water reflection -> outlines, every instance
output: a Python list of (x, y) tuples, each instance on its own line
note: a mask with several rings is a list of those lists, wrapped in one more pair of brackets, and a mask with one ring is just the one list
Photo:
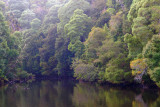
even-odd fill
[(67, 80), (62, 80), (64, 81), (45, 81), (35, 82), (27, 84), (22, 84), (6, 85), (5, 87), (1, 87), (0, 90), (0, 107), (160, 107), (160, 93), (159, 91), (151, 90), (121, 89), (105, 87), (98, 86), (94, 84), (84, 83), (79, 83)]

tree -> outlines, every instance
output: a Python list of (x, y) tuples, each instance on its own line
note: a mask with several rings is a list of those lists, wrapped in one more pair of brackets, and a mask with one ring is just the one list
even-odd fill
[(69, 0), (48, 0), (46, 4), (47, 9), (48, 8), (52, 8), (50, 7), (57, 5), (61, 5), (68, 1)]
[(46, 4), (48, 0), (27, 0), (31, 3), (28, 4), (30, 4), (29, 9), (33, 11), (36, 15), (37, 18), (41, 20), (43, 20), (44, 17), (47, 13), (47, 9)]
[(143, 46), (147, 45), (146, 44), (151, 38), (153, 34), (149, 27), (145, 24), (149, 23), (147, 21), (144, 17), (138, 17), (133, 20), (134, 23), (132, 29), (132, 34), (136, 36), (140, 41)]
[(133, 60), (130, 64), (131, 70), (132, 68), (132, 75), (136, 76), (135, 77), (134, 79), (138, 82), (141, 83), (142, 81), (142, 77), (147, 74), (147, 68), (148, 66), (146, 62), (146, 59), (135, 59), (137, 60)]
[(74, 77), (77, 77), (75, 78), (87, 81), (94, 81), (98, 79), (98, 72), (96, 68), (93, 64), (88, 64), (84, 63), (81, 61), (76, 61), (74, 62), (73, 62), (72, 66), (74, 70)]
[(20, 18), (21, 15), (23, 11), (29, 8), (29, 2), (28, 4), (27, 0), (9, 0), (8, 2), (10, 11), (7, 13), (11, 14), (12, 13), (13, 14), (15, 18)]
[(15, 32), (15, 33), (11, 35), (10, 30), (9, 32), (9, 27), (7, 25), (5, 21), (2, 13), (0, 13), (0, 72), (1, 70), (0, 75), (2, 77), (0, 77), (3, 81), (4, 80), (10, 79), (8, 80), (14, 79), (18, 76), (16, 75), (18, 71), (16, 71), (16, 67), (19, 67), (15, 64), (19, 63), (17, 61), (17, 59), (20, 53), (21, 49), (21, 39), (20, 35), (21, 36), (20, 32)]
[(5, 10), (5, 2), (1, 1), (0, 2), (0, 10), (3, 11)]
[(100, 72), (102, 80), (108, 81), (114, 83), (121, 83), (132, 80), (131, 78), (131, 74), (129, 66), (129, 59), (127, 57), (128, 53), (126, 47), (123, 42), (119, 41), (121, 40), (115, 41), (112, 39), (114, 38), (108, 37), (103, 43), (102, 47), (99, 50), (99, 54), (98, 52), (99, 57), (99, 61), (97, 61), (101, 64), (98, 66), (100, 66), (102, 71)]
[(111, 16), (109, 12), (104, 12), (104, 13), (100, 15), (100, 16), (96, 21), (96, 27), (102, 27), (107, 23), (109, 22)]
[(32, 34), (32, 36), (28, 37), (25, 42), (23, 48), (22, 54), (23, 58), (22, 57), (23, 65), (23, 69), (29, 73), (35, 74), (36, 75), (40, 75), (42, 71), (41, 72), (40, 61), (39, 48), (42, 47), (43, 42), (41, 41), (43, 40), (42, 37), (43, 34), (39, 33), (41, 34), (35, 33), (37, 34)]
[(111, 16), (111, 18), (109, 22), (110, 31), (113, 36), (114, 36), (114, 37), (116, 41), (118, 37), (122, 36), (122, 27), (123, 17), (121, 16), (123, 16), (122, 12), (118, 12), (117, 14), (116, 12), (116, 15)]
[(108, 8), (115, 8), (116, 0), (107, 0), (106, 6), (107, 4)]
[(58, 10), (58, 16), (60, 20), (60, 23), (58, 25), (58, 31), (63, 32), (64, 31), (64, 27), (69, 21), (73, 14), (76, 9), (80, 9), (84, 11), (85, 13), (89, 8), (89, 3), (87, 1), (83, 0), (77, 0), (79, 1), (75, 0), (71, 0), (62, 7)]
[(30, 23), (35, 17), (35, 13), (34, 13), (30, 10), (29, 9), (24, 11), (23, 12), (20, 18), (19, 19), (20, 24), (21, 28), (26, 29), (31, 27)]
[(83, 13), (83, 10), (78, 9), (76, 10), (75, 10), (73, 15), (70, 20), (65, 26), (65, 31), (70, 40), (70, 45), (69, 43), (68, 49), (76, 55), (75, 57), (80, 57), (83, 53), (84, 46), (82, 42), (84, 42), (88, 35), (90, 28), (90, 19), (87, 15)]
[(89, 34), (88, 38), (85, 42), (85, 49), (86, 47), (85, 52), (85, 57), (88, 59), (97, 58), (98, 48), (102, 46), (102, 42), (106, 39), (106, 33), (104, 29), (100, 28), (93, 27), (90, 33)]
[(55, 69), (58, 71), (58, 75), (61, 76), (73, 76), (73, 72), (70, 68), (71, 62), (72, 64), (72, 59), (70, 59), (74, 56), (73, 53), (68, 50), (69, 40), (65, 38), (62, 38), (60, 35), (57, 39), (56, 37), (55, 48), (56, 50), (55, 55), (55, 56), (57, 60), (57, 65)]
[(91, 5), (92, 9), (91, 7), (90, 10), (89, 14), (91, 18), (95, 21), (101, 16), (99, 15), (102, 15), (105, 11), (106, 5), (106, 1), (104, 0), (92, 0)]
[(159, 45), (160, 47), (160, 35), (154, 35), (151, 40), (152, 41), (149, 41), (143, 51), (143, 54), (144, 58), (147, 58), (148, 69), (148, 73), (151, 77), (152, 80), (155, 81), (158, 86), (160, 86), (159, 72), (160, 58), (160, 53), (159, 55), (160, 50)]
[(42, 74), (45, 75), (51, 75), (55, 74), (53, 75), (58, 75), (57, 72), (57, 70), (55, 69), (57, 65), (57, 60), (55, 56), (55, 43), (57, 36), (57, 32), (56, 34), (57, 30), (57, 26), (53, 26), (53, 28), (49, 30), (48, 34), (44, 40), (43, 39), (43, 44), (41, 48), (39, 48), (40, 61), (40, 65), (42, 68)]
[(140, 54), (141, 54), (143, 47), (139, 39), (136, 38), (136, 36), (131, 36), (133, 35), (126, 33), (128, 34), (125, 34), (124, 38), (125, 44), (126, 42), (128, 47), (129, 53), (128, 57), (131, 58), (135, 58)]
[(52, 6), (49, 10), (49, 11), (45, 17), (44, 18), (42, 26), (42, 29), (45, 34), (46, 31), (47, 33), (49, 29), (55, 24), (59, 22), (58, 13), (58, 9), (61, 7), (57, 6)]
[(36, 30), (38, 30), (39, 29), (41, 25), (41, 21), (37, 18), (36, 18), (32, 20), (31, 23), (31, 29)]

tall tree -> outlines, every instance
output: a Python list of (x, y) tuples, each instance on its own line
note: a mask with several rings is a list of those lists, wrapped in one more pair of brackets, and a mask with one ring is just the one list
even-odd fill
[(87, 12), (87, 11), (89, 8), (89, 3), (87, 1), (83, 0), (77, 0), (79, 1), (75, 0), (70, 0), (69, 2), (64, 5), (64, 6), (60, 8), (58, 12), (58, 16), (60, 20), (60, 23), (58, 25), (58, 31), (63, 32), (64, 30), (65, 23), (66, 25), (69, 21), (71, 17), (76, 9), (81, 9), (85, 12)]
[(90, 19), (87, 15), (83, 13), (83, 10), (82, 10), (79, 9), (75, 10), (73, 15), (70, 20), (65, 26), (65, 31), (70, 40), (70, 42), (68, 46), (68, 49), (75, 54), (75, 57), (79, 57), (83, 54), (84, 50), (84, 46), (82, 42), (84, 42), (87, 37), (90, 30)]

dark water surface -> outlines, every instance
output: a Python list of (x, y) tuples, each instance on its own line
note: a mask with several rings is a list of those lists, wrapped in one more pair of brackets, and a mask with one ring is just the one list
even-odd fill
[(99, 86), (95, 84), (84, 83), (80, 83), (73, 81), (69, 80), (65, 80), (59, 81), (55, 80), (49, 81), (50, 80), (44, 81), (36, 81), (31, 83), (25, 84), (17, 84), (0, 87), (0, 107), (160, 107), (160, 92), (156, 90), (140, 90), (132, 89), (112, 88)]

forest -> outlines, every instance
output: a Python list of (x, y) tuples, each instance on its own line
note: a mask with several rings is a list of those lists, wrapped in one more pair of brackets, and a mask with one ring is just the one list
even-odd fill
[(160, 88), (160, 0), (0, 0), (0, 81), (3, 82), (11, 81), (28, 80), (37, 77), (57, 77), (64, 78), (68, 77), (75, 78), (79, 80), (103, 83), (107, 82), (114, 84), (128, 84), (136, 82), (142, 84), (155, 84)]

